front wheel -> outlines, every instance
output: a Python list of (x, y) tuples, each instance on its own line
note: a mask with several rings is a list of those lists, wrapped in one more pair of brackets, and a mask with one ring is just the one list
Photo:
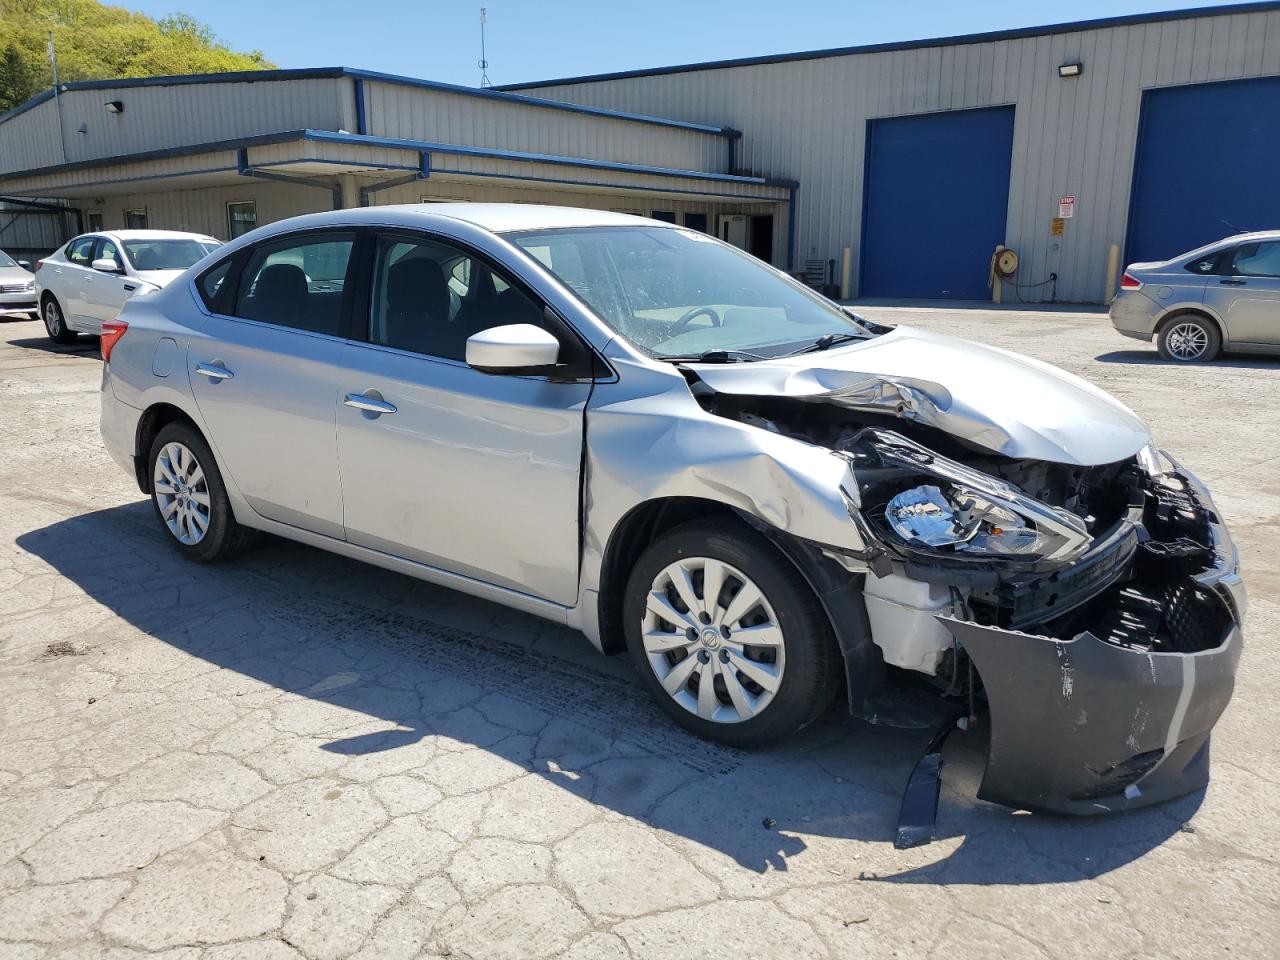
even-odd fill
[(211, 451), (201, 435), (187, 423), (175, 422), (167, 425), (160, 430), (151, 446), (148, 462), (150, 470), (153, 508), (172, 544), (184, 555), (199, 562), (210, 562), (227, 558), (242, 550), (252, 538), (253, 531), (240, 525), (235, 519), (218, 468)]
[(66, 323), (65, 318), (56, 299), (52, 296), (48, 296), (44, 302), (42, 313), (45, 326), (49, 337), (56, 343), (65, 344), (73, 342), (77, 339), (77, 332), (69, 328)]
[(840, 655), (822, 606), (792, 564), (763, 537), (744, 526), (695, 522), (676, 528), (649, 546), (630, 575), (624, 605), (627, 648), (644, 684), (673, 719), (700, 736), (737, 747), (754, 747), (788, 736), (813, 722), (829, 708), (841, 681)]
[(1158, 352), (1163, 359), (1181, 362), (1209, 361), (1216, 357), (1221, 347), (1221, 338), (1214, 323), (1203, 317), (1192, 314), (1184, 314), (1172, 318), (1162, 326), (1157, 342)]

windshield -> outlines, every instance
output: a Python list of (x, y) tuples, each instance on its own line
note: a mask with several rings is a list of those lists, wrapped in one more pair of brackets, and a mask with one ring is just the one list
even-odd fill
[(830, 302), (817, 296), (757, 260), (703, 234), (681, 229), (637, 226), (560, 229), (511, 235), (512, 241), (545, 266), (613, 329), (646, 353), (659, 359), (698, 358), (707, 353), (727, 352), (732, 360), (772, 357), (811, 345), (822, 338), (863, 337), (868, 333)]
[(160, 239), (156, 240), (124, 240), (123, 244), (129, 259), (137, 271), (166, 270), (184, 270), (221, 245), (215, 240), (175, 239)]
[(17, 266), (16, 262), (8, 255), (2, 251), (0, 251), (0, 267), (12, 267)]

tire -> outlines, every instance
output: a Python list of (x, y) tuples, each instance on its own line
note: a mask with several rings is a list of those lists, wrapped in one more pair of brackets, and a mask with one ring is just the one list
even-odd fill
[[(794, 566), (767, 539), (743, 525), (698, 521), (675, 528), (654, 542), (639, 558), (628, 580), (624, 602), (625, 632), (628, 650), (642, 683), (676, 722), (699, 736), (735, 747), (755, 747), (789, 736), (815, 721), (829, 708), (842, 680), (841, 656), (822, 606)], [(711, 617), (702, 605), (708, 570), (718, 570), (721, 587)], [(689, 574), (687, 585), (698, 611), (692, 618), (675, 582), (682, 569)], [(748, 583), (755, 586), (762, 600), (753, 604), (742, 599)], [(741, 636), (749, 627), (765, 645), (743, 643)], [(711, 676), (713, 697), (703, 698), (704, 676)], [(758, 677), (775, 686), (772, 691), (756, 681)], [(673, 618), (665, 621), (655, 607)], [(651, 600), (651, 591), (663, 599)]]
[(45, 327), (50, 339), (59, 344), (66, 344), (74, 342), (77, 338), (78, 333), (68, 327), (60, 306), (55, 297), (48, 295), (43, 302), (42, 315)]
[(254, 539), (255, 531), (240, 525), (236, 520), (212, 452), (199, 432), (186, 423), (173, 422), (160, 429), (147, 455), (153, 508), (167, 540), (184, 556), (197, 562), (207, 563), (227, 559), (242, 551)]
[(1215, 323), (1202, 315), (1189, 313), (1183, 313), (1170, 318), (1162, 324), (1157, 341), (1158, 352), (1163, 359), (1182, 363), (1205, 362), (1213, 360), (1221, 350), (1221, 337)]

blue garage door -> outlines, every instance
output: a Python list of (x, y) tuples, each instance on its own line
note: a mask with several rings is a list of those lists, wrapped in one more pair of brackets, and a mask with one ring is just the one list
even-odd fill
[(1135, 166), (1126, 255), (1127, 262), (1163, 260), (1242, 230), (1280, 229), (1280, 78), (1264, 78), (1150, 90), (1144, 96)]
[(1005, 240), (1014, 114), (1012, 106), (869, 121), (860, 292), (865, 297), (988, 299), (987, 277), (993, 249)]

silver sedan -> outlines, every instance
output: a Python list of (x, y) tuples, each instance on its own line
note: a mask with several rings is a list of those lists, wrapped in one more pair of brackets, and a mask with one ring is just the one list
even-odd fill
[(1211, 360), (1224, 350), (1243, 353), (1280, 353), (1280, 230), (1236, 235), (1163, 262), (1131, 264), (1126, 270), (1109, 312), (1113, 324), (1121, 334), (1149, 342), (1154, 336), (1160, 355), (1168, 360), (1187, 362)]
[(982, 345), (859, 319), (754, 258), (697, 231), (614, 213), (525, 205), (456, 204), (374, 208), (318, 214), (263, 227), (215, 251), (164, 289), (133, 300), (103, 330), (102, 437), (114, 458), (136, 477), (172, 547), (196, 562), (227, 559), (264, 531), (474, 594), (580, 629), (603, 653), (629, 652), (639, 678), (671, 717), (699, 735), (747, 747), (794, 733), (823, 714), (842, 690), (852, 712), (888, 723), (900, 689), (929, 692), (945, 730), (975, 710), (989, 718), (992, 749), (981, 796), (1026, 807), (1092, 814), (1155, 802), (1200, 788), (1208, 778), (1208, 735), (1231, 694), (1245, 604), (1234, 547), (1203, 485), (1157, 448), (1140, 418), (1098, 388), (1055, 368)]

